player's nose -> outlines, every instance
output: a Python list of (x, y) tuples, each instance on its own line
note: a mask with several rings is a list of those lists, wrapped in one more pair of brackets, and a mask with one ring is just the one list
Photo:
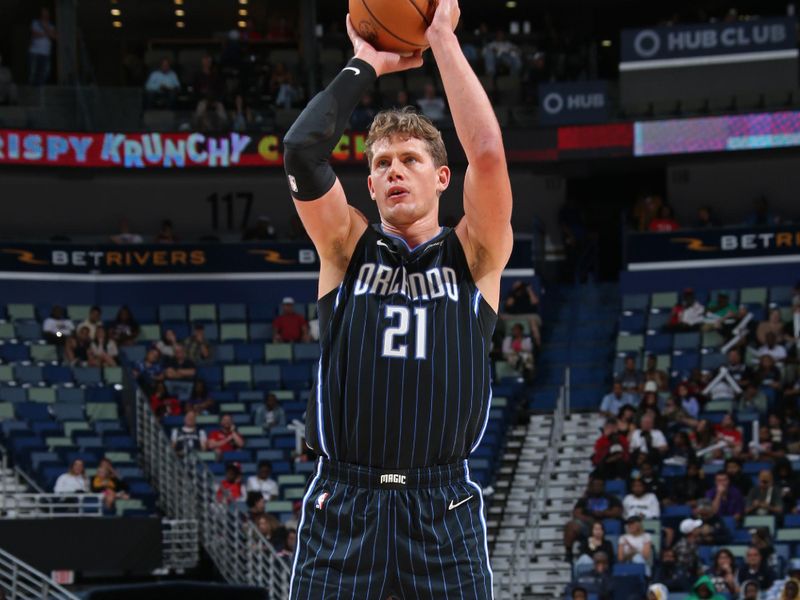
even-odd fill
[(402, 166), (402, 162), (397, 159), (393, 159), (391, 163), (388, 170), (388, 177), (390, 181), (395, 181), (403, 178), (401, 166)]

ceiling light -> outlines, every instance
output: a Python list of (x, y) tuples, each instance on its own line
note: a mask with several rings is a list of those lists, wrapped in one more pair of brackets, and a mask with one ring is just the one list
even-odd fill
[(184, 28), (185, 26), (185, 25), (184, 21), (177, 21), (176, 23), (176, 27), (180, 28)]
[(114, 20), (112, 24), (114, 28), (121, 28), (122, 26), (122, 22), (118, 20)]
[(514, 0), (508, 0), (505, 5), (506, 7), (510, 9), (518, 7), (517, 6), (517, 2)]
[(121, 10), (117, 8), (112, 8), (110, 12), (111, 12), (111, 15), (116, 16), (120, 16), (121, 14)]
[(239, 0), (239, 4), (245, 5), (248, 4), (248, 0)]
[(238, 13), (239, 13), (240, 16), (245, 17), (248, 15), (248, 10), (246, 9), (239, 9)]
[(176, 9), (175, 11), (175, 15), (181, 17), (182, 17), (185, 15), (185, 11), (182, 9)]
[(610, 40), (603, 40), (601, 43), (602, 46), (606, 48), (608, 48), (612, 46), (612, 41)]
[(245, 28), (247, 24), (246, 23), (245, 21), (241, 20), (237, 22), (238, 27), (241, 28)]
[(182, 0), (174, 0), (174, 3), (179, 6), (180, 6), (184, 4), (184, 1)]

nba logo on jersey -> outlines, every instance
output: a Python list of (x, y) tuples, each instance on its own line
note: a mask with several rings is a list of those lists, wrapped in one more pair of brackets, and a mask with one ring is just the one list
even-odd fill
[(327, 492), (322, 492), (318, 497), (315, 504), (315, 508), (318, 510), (322, 510), (326, 501), (331, 495)]

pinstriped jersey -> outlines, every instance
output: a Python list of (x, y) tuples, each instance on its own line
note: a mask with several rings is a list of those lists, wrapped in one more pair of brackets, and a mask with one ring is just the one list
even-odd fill
[(404, 469), (446, 464), (466, 458), (480, 441), (487, 424), (491, 394), (489, 351), (497, 316), (475, 285), (460, 241), (452, 228), (444, 228), (431, 240), (411, 250), (404, 240), (384, 233), (378, 224), (367, 228), (356, 247), (341, 285), (319, 300), (321, 355), (307, 412), (307, 443), (318, 452), (336, 461), (387, 469)]

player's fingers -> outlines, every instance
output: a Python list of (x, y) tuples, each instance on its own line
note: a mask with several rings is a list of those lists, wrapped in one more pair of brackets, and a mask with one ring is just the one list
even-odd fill
[(347, 34), (350, 39), (352, 43), (355, 43), (358, 38), (359, 37), (354, 28), (351, 20), (349, 12), (346, 17), (346, 28)]

